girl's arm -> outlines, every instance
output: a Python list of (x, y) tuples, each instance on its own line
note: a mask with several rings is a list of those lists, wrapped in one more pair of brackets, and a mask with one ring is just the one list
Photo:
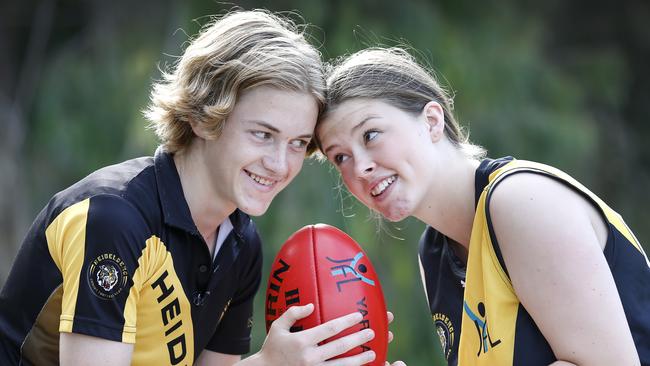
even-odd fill
[(504, 180), (494, 191), (490, 205), (490, 211), (495, 233), (515, 291), (520, 301), (532, 317), (551, 347), (558, 361), (552, 365), (640, 365), (639, 359), (614, 280), (603, 251), (607, 235), (607, 227), (598, 210), (588, 201), (570, 188), (545, 176), (524, 173), (514, 175)]

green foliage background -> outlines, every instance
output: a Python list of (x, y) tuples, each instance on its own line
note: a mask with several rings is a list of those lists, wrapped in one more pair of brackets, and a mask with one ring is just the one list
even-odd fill
[[(418, 50), (418, 58), (431, 65), (455, 97), (456, 112), (461, 122), (472, 130), (472, 139), (487, 148), (491, 157), (509, 155), (555, 165), (584, 182), (622, 214), (644, 244), (650, 237), (648, 195), (650, 149), (645, 142), (650, 135), (647, 119), (649, 109), (650, 7), (646, 1), (545, 1), (487, 0), (479, 3), (466, 0), (411, 1), (323, 0), (242, 1), (228, 4), (211, 1), (52, 1), (11, 1), (0, 5), (0, 93), (0, 186), (4, 195), (0, 200), (0, 280), (2, 284), (28, 225), (50, 196), (99, 167), (142, 155), (151, 155), (157, 143), (142, 116), (152, 80), (160, 76), (158, 68), (173, 63), (188, 40), (212, 14), (220, 14), (236, 5), (249, 9), (262, 7), (275, 11), (293, 11), (311, 25), (312, 38), (327, 60), (371, 45), (408, 43)], [(296, 181), (276, 198), (267, 214), (256, 219), (265, 243), (265, 274), (277, 250), (290, 234), (306, 224), (323, 222), (338, 226), (362, 244), (377, 267), (389, 307), (397, 316), (392, 328), (397, 337), (389, 349), (390, 360), (402, 359), (411, 365), (443, 365), (437, 337), (429, 316), (417, 266), (417, 239), (425, 226), (414, 219), (395, 224), (381, 222), (354, 201), (342, 187), (337, 175), (328, 165), (308, 160)], [(263, 289), (258, 297), (253, 350), (259, 349), (263, 340)]]

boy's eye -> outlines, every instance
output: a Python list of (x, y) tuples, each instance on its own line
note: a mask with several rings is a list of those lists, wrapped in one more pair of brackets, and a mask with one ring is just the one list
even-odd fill
[(364, 142), (367, 143), (375, 138), (376, 138), (379, 133), (378, 131), (370, 130), (368, 131), (366, 131), (363, 136)]
[(340, 165), (342, 163), (347, 160), (348, 157), (346, 155), (342, 154), (336, 154), (333, 158), (333, 160), (336, 165)]
[(265, 140), (269, 139), (271, 136), (272, 135), (268, 132), (262, 131), (254, 131), (252, 132), (254, 136), (260, 139)]

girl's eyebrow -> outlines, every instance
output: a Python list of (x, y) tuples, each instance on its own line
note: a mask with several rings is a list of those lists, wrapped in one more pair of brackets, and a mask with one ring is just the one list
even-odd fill
[(367, 121), (371, 119), (376, 118), (376, 116), (372, 116), (372, 115), (366, 117), (352, 128), (350, 132), (354, 132), (362, 127)]
[[(375, 118), (379, 117), (375, 115), (369, 115), (362, 120), (351, 129), (351, 133), (355, 133), (354, 132), (362, 127), (368, 121)], [(334, 144), (327, 147), (324, 151), (325, 155), (327, 155), (330, 150), (338, 146), (338, 144)]]

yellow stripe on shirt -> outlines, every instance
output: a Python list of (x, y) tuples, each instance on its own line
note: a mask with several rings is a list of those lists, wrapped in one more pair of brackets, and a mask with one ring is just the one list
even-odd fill
[(85, 199), (63, 210), (47, 228), (45, 232), (49, 253), (62, 275), (63, 281), (63, 289), (62, 308), (59, 328), (59, 332), (72, 332), (81, 271), (84, 259), (87, 216), (91, 199)]

